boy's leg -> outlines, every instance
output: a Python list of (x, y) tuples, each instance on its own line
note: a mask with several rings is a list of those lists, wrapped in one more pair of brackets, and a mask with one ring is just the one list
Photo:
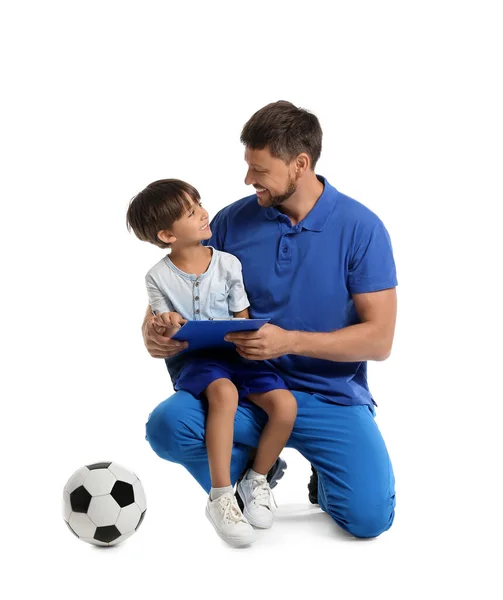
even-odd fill
[(288, 446), (296, 448), (317, 470), (319, 482), (319, 505), (344, 529), (357, 537), (375, 537), (390, 528), (393, 522), (395, 502), (394, 477), (391, 462), (383, 439), (375, 421), (372, 406), (348, 406), (335, 404), (316, 394), (294, 392), (298, 406), (297, 419)]
[(271, 467), (275, 463), (291, 434), (297, 410), (296, 401), (293, 395), (287, 389), (274, 389), (269, 391), (260, 393), (248, 393), (248, 399), (261, 408), (268, 416), (268, 420), (260, 438), (255, 459), (252, 467), (238, 484), (237, 491), (244, 515), (253, 526), (261, 528), (270, 528), (273, 522), (274, 500), (266, 476)]
[(290, 437), (297, 413), (297, 404), (295, 398), (290, 391), (283, 389), (278, 389), (263, 393), (252, 393), (247, 396), (249, 400), (264, 410), (269, 417), (261, 435), (252, 467), (255, 472), (266, 475), (269, 471)]
[(231, 486), (230, 467), (233, 443), (234, 420), (238, 404), (238, 391), (234, 384), (228, 379), (221, 378), (214, 381), (203, 391), (208, 401), (208, 414), (206, 422), (205, 438), (209, 464), (212, 487), (219, 488)]
[[(205, 440), (205, 425), (207, 414), (207, 402), (196, 398), (187, 392), (178, 391), (155, 408), (149, 416), (146, 426), (146, 438), (155, 452), (162, 458), (183, 465), (199, 483), (208, 494), (210, 492), (211, 484)], [(268, 418), (262, 410), (250, 403), (243, 403), (238, 406), (234, 421), (234, 442), (231, 461), (231, 484), (235, 483), (246, 465), (250, 448), (257, 447), (261, 432)]]

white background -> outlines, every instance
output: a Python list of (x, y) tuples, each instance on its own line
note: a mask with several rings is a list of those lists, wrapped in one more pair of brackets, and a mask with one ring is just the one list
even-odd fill
[[(206, 597), (371, 598), (501, 598), (502, 588), (498, 574), (501, 540), (501, 337), (501, 234), (496, 214), (502, 199), (502, 37), (496, 2), (278, 2), (17, 2), (0, 10), (1, 91), (1, 225), (2, 295), (1, 538), (3, 546), (1, 597), (10, 598)], [(393, 240), (399, 279), (399, 315), (393, 354), (386, 362), (369, 364), (371, 388), (379, 406), (376, 417), (395, 465), (397, 498), (396, 521), (391, 530), (375, 540), (357, 541), (345, 535), (329, 517), (307, 503), (308, 463), (292, 449), (284, 452), (290, 468), (275, 493), (280, 509), (275, 525), (251, 549), (234, 551), (219, 540), (204, 515), (205, 494), (183, 468), (158, 459), (144, 439), (144, 424), (150, 411), (172, 391), (164, 364), (149, 357), (142, 344), (140, 326), (146, 305), (143, 275), (163, 252), (139, 241), (125, 229), (125, 213), (130, 198), (155, 178), (178, 177), (196, 185), (211, 213), (251, 192), (244, 186), (245, 165), (239, 135), (242, 125), (261, 106), (284, 98), (317, 114), (324, 130), (323, 152), (317, 170), (341, 191), (363, 202), (383, 219)], [(141, 529), (121, 546), (103, 551), (75, 540), (64, 525), (60, 511), (62, 488), (72, 473), (83, 464), (112, 459), (136, 471), (144, 485), (149, 509)]]

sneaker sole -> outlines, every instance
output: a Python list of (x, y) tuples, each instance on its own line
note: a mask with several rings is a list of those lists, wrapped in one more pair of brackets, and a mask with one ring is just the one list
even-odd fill
[(250, 524), (254, 527), (261, 529), (268, 529), (272, 527), (273, 523), (273, 520), (269, 523), (265, 524), (260, 522), (256, 520), (247, 512), (246, 507), (242, 512), (245, 517)]
[(232, 547), (237, 548), (249, 546), (255, 542), (257, 538), (252, 537), (248, 540), (237, 539), (235, 538), (230, 538), (226, 536), (219, 530), (211, 517), (208, 508), (205, 512), (206, 516), (221, 539)]

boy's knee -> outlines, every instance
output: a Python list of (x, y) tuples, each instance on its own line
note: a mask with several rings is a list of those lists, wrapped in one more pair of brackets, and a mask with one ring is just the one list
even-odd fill
[(250, 394), (249, 398), (267, 413), (268, 417), (277, 421), (284, 421), (289, 423), (293, 423), (297, 415), (297, 402), (292, 393), (287, 390), (278, 389), (260, 394)]
[(232, 410), (237, 410), (238, 402), (238, 392), (236, 387), (233, 382), (225, 378), (221, 378), (214, 381), (208, 385), (204, 392), (208, 401), (210, 407), (215, 409)]

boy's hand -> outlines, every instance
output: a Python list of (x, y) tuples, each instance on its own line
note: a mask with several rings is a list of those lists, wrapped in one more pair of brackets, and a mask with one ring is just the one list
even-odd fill
[(168, 358), (177, 354), (188, 347), (188, 343), (170, 339), (170, 335), (173, 335), (180, 327), (168, 327), (164, 321), (158, 315), (145, 319), (142, 328), (142, 333), (145, 345), (150, 355), (155, 358)]
[[(173, 329), (177, 330), (184, 324), (188, 321), (182, 317), (179, 313), (175, 312), (166, 312), (168, 313), (163, 313), (159, 316), (168, 329)], [(171, 332), (170, 331), (171, 335), (175, 332)]]

